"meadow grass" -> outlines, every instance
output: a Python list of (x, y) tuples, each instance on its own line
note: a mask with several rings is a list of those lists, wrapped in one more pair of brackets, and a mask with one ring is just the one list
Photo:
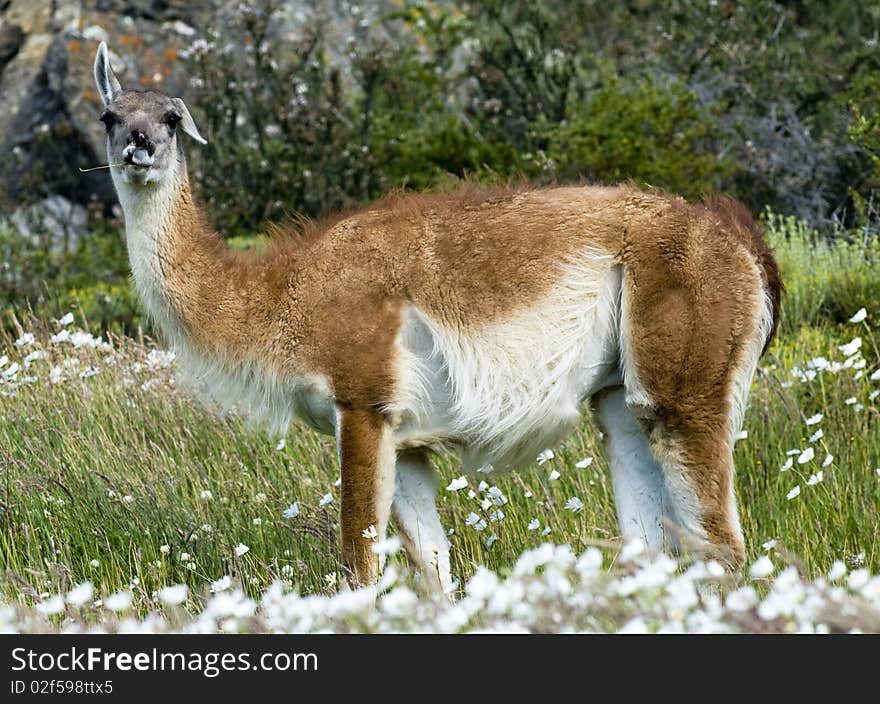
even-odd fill
[[(66, 322), (27, 319), (16, 334), (0, 340), (0, 592), (5, 600), (25, 605), (89, 580), (100, 595), (131, 588), (140, 611), (156, 607), (156, 591), (170, 584), (188, 584), (191, 594), (202, 594), (211, 581), (228, 574), (254, 596), (280, 578), (309, 593), (336, 591), (340, 569), (337, 545), (338, 468), (333, 441), (296, 425), (281, 439), (234, 415), (221, 416), (178, 387), (171, 358), (151, 343), (124, 338), (101, 341)], [(780, 330), (755, 379), (741, 439), (736, 444), (737, 490), (750, 563), (769, 551), (796, 556), (807, 575), (822, 575), (835, 560), (879, 571), (878, 512), (880, 505), (880, 355), (877, 348), (880, 313), (880, 249), (876, 241), (833, 245), (819, 241), (792, 219), (771, 218), (771, 238), (787, 287)], [(482, 564), (504, 575), (524, 551), (545, 542), (568, 543), (578, 553), (590, 544), (608, 544), (619, 536), (607, 466), (600, 439), (586, 412), (582, 428), (525, 472), (471, 475), (462, 489), (447, 488), (461, 473), (453, 457), (438, 459), (440, 516), (451, 533), (453, 574), (463, 581)], [(865, 306), (866, 319), (852, 324), (848, 318)], [(295, 501), (298, 515), (283, 515)]]

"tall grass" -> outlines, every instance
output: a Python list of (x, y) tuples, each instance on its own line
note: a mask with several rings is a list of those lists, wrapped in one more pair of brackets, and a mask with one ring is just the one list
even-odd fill
[[(139, 608), (154, 607), (157, 589), (183, 582), (196, 594), (219, 575), (232, 575), (254, 596), (275, 579), (285, 579), (307, 592), (334, 592), (338, 584), (339, 560), (336, 537), (339, 472), (332, 440), (295, 425), (284, 438), (272, 437), (235, 415), (220, 416), (176, 385), (173, 362), (153, 345), (123, 338), (100, 341), (65, 322), (28, 320), (0, 343), (0, 590), (6, 599), (28, 604), (88, 579), (103, 594), (132, 588)], [(822, 574), (835, 560), (879, 570), (878, 515), (880, 504), (880, 359), (876, 339), (880, 310), (880, 268), (877, 242), (832, 245), (818, 241), (795, 221), (771, 218), (771, 238), (787, 287), (779, 336), (760, 366), (743, 427), (748, 434), (736, 445), (737, 487), (750, 561), (770, 550), (796, 554), (808, 575)], [(465, 489), (446, 488), (461, 474), (453, 458), (440, 458), (439, 514), (451, 533), (454, 575), (464, 580), (481, 564), (504, 574), (523, 551), (549, 540), (569, 543), (577, 553), (587, 545), (612, 541), (619, 535), (605, 456), (588, 417), (580, 429), (528, 471), (468, 477)], [(847, 322), (861, 306), (867, 308), (864, 322)], [(856, 351), (839, 349), (857, 336), (863, 341)], [(283, 515), (296, 502), (299, 515)], [(488, 493), (496, 485), (504, 498)]]

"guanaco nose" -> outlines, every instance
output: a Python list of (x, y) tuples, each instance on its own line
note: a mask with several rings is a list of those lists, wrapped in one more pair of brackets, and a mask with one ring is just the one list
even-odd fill
[(129, 136), (128, 141), (129, 144), (134, 144), (139, 149), (145, 149), (151, 157), (155, 150), (155, 146), (151, 140), (146, 135), (142, 130), (133, 130)]

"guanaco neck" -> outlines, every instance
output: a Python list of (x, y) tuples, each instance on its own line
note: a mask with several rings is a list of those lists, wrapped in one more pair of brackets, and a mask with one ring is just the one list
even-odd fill
[(173, 172), (160, 182), (138, 187), (125, 183), (114, 172), (114, 179), (125, 219), (126, 239), (134, 279), (148, 314), (160, 327), (172, 346), (202, 353), (215, 353), (231, 360), (253, 358), (254, 347), (260, 336), (254, 325), (255, 319), (265, 319), (265, 312), (273, 308), (266, 270), (259, 271), (242, 257), (237, 258), (211, 228), (193, 197), (185, 162), (182, 155)]

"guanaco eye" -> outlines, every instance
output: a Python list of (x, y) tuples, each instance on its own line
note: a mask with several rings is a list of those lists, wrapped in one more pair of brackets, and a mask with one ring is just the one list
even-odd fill
[(113, 126), (117, 122), (117, 118), (113, 113), (108, 111), (104, 111), (99, 118), (101, 122), (103, 122), (108, 132)]
[(169, 112), (164, 119), (165, 123), (173, 130), (181, 120), (182, 116), (175, 112)]

